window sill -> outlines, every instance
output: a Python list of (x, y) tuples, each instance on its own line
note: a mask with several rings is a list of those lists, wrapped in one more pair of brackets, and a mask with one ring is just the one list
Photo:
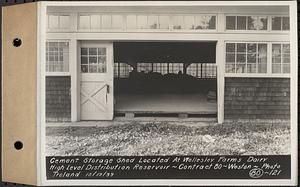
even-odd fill
[(71, 76), (70, 72), (46, 72), (46, 76)]
[(248, 74), (244, 73), (246, 74), (236, 73), (225, 73), (225, 77), (247, 77), (262, 78), (290, 78), (290, 74), (253, 74), (255, 73), (251, 74), (247, 73)]

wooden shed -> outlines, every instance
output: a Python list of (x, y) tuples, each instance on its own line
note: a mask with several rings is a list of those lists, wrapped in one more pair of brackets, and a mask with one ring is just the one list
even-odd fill
[(47, 121), (112, 120), (114, 116), (126, 115), (131, 116), (204, 116), (217, 117), (220, 123), (225, 119), (290, 119), (290, 72), (292, 61), (290, 50), (290, 25), (289, 6), (279, 5), (242, 6), (228, 5), (213, 5), (209, 3), (200, 3), (196, 6), (191, 6), (180, 4), (172, 6), (165, 3), (149, 5), (129, 3), (123, 6), (112, 3), (107, 4), (99, 3), (59, 3), (49, 2), (45, 8), (46, 13), (45, 20), (46, 27), (45, 70), (45, 104)]
[(38, 3), (38, 39), (38, 96), (40, 102), (41, 120), (49, 122), (96, 120), (111, 120), (116, 116), (169, 116), (192, 117), (215, 117), (220, 124), (226, 119), (290, 119), (291, 109), (291, 84), (293, 67), (297, 67), (297, 59), (294, 52), (296, 45), (292, 43), (291, 2), (275, 2), (271, 5), (264, 2), (246, 2), (242, 5), (235, 2), (121, 2), (50, 2)]

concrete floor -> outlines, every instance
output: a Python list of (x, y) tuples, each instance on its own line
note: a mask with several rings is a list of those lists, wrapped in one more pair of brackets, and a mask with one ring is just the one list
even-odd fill
[(208, 100), (204, 94), (145, 94), (116, 94), (115, 99), (115, 112), (148, 112), (155, 113), (153, 112), (160, 113), (180, 113), (201, 114), (217, 114), (217, 101), (213, 100)]

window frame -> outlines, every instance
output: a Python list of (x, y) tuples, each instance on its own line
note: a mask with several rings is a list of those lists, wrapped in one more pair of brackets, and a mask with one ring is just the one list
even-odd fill
[(272, 27), (273, 26), (272, 23), (272, 19), (275, 17), (280, 17), (282, 21), (282, 19), (284, 17), (288, 17), (289, 19), (289, 25), (290, 23), (291, 19), (290, 21), (290, 16), (285, 14), (283, 15), (272, 15), (268, 16), (270, 17), (270, 22), (269, 20), (270, 24), (270, 30), (271, 32), (280, 33), (289, 33), (290, 31), (290, 27), (289, 30), (282, 30), (282, 22), (281, 23), (281, 30), (273, 30)]
[[(289, 73), (272, 73), (272, 44), (290, 44), (290, 42), (288, 41), (279, 42), (259, 41), (240, 41), (226, 40), (228, 41), (224, 41), (224, 50), (223, 52), (224, 56), (223, 60), (224, 64), (224, 73), (225, 77), (252, 77), (265, 78), (263, 77), (270, 78), (290, 78), (291, 74)], [(263, 44), (267, 44), (267, 72), (265, 73), (247, 73), (249, 72), (243, 73), (230, 73), (226, 72), (226, 44), (228, 43), (254, 43), (258, 44), (262, 43)], [(290, 60), (290, 68), (292, 62)]]
[[(81, 45), (79, 50), (78, 53), (80, 59), (79, 70), (81, 74), (93, 74), (104, 75), (108, 73), (108, 48), (106, 46), (100, 45), (99, 46), (93, 45)], [(87, 59), (87, 65), (86, 63), (88, 70), (87, 72), (83, 72), (82, 69), (82, 61), (81, 59), (83, 55), (81, 54), (81, 50), (82, 48), (86, 48), (88, 52), (86, 55), (84, 55)], [(97, 59), (97, 64), (91, 66), (96, 66), (97, 68), (97, 72), (90, 72), (90, 65), (89, 58), (92, 57)], [(99, 64), (98, 59), (99, 61), (99, 57), (102, 57), (105, 56), (105, 67), (104, 72), (98, 72)], [(96, 48), (97, 54), (98, 55), (90, 55), (89, 53), (89, 49), (92, 48)], [(99, 55), (99, 48), (104, 48), (105, 50), (105, 55)]]
[[(45, 45), (47, 45), (47, 42), (64, 42), (68, 43), (69, 48), (68, 51), (69, 51), (68, 54), (69, 59), (68, 64), (68, 71), (64, 72), (51, 72), (47, 71), (47, 59), (45, 59), (45, 75), (48, 76), (71, 76), (70, 61), (71, 56), (70, 52), (71, 46), (70, 48), (71, 42), (69, 39), (46, 39), (46, 41)], [(45, 47), (45, 57), (47, 57), (47, 52), (48, 52)]]
[[(285, 44), (289, 44), (290, 46), (290, 42), (270, 42), (271, 48), (270, 46), (271, 52), (270, 50), (271, 56), (271, 60), (270, 58), (271, 64), (271, 74), (276, 76), (285, 75), (290, 75), (291, 73), (291, 52), (290, 50), (289, 56), (290, 60), (289, 64), (290, 68), (289, 66), (290, 70), (289, 73), (283, 73), (283, 59), (282, 46)], [(281, 59), (280, 57), (281, 62), (280, 65), (281, 73), (273, 73), (273, 44), (279, 44), (281, 48), (281, 55), (280, 53)]]
[[(110, 13), (100, 12), (90, 13), (84, 12), (80, 12), (76, 14), (77, 20), (76, 24), (77, 32), (141, 32), (139, 33), (148, 32), (186, 32), (190, 33), (207, 32), (217, 32), (218, 28), (218, 14), (216, 13), (182, 13), (151, 13), (129, 12), (118, 12)], [(178, 29), (173, 29), (173, 17), (175, 16), (188, 16), (193, 16), (195, 21), (197, 15), (198, 16), (214, 16), (215, 18), (215, 28), (213, 29), (184, 29), (186, 28)], [(117, 15), (122, 15), (123, 25), (121, 29), (112, 29), (114, 28), (104, 29), (102, 27), (102, 23), (100, 24), (100, 28), (98, 29), (92, 29), (91, 20), (91, 16), (94, 15), (100, 15), (100, 19), (102, 19), (102, 15), (108, 15), (112, 16)], [(148, 25), (149, 17), (152, 16), (157, 16), (158, 26), (159, 24), (159, 17), (161, 16), (165, 16), (169, 17), (169, 25), (168, 29), (164, 28), (160, 28), (154, 29), (147, 28), (145, 29), (141, 29), (137, 28), (138, 23), (137, 18), (139, 16), (146, 16), (147, 18), (147, 27)], [(80, 28), (80, 16), (89, 16), (90, 18), (89, 28), (85, 29), (84, 28)], [(127, 25), (127, 16), (135, 16), (136, 18), (136, 28), (128, 28)], [(55, 32), (54, 30), (50, 30), (50, 32)], [(112, 18), (111, 21), (112, 23)]]
[[(272, 30), (272, 18), (275, 17), (290, 17), (289, 15), (285, 14), (273, 15), (275, 14), (254, 14), (256, 15), (250, 14), (242, 14), (237, 13), (235, 14), (224, 14), (224, 24), (223, 22), (224, 31), (227, 33), (246, 33), (244, 32), (253, 33), (280, 33), (287, 34), (291, 31), (289, 30)], [(235, 29), (235, 30), (226, 29), (226, 17), (229, 16), (234, 16), (236, 17), (235, 19), (237, 20), (237, 16), (247, 16), (245, 17), (252, 16), (263, 17), (267, 17), (267, 30), (239, 30)], [(248, 22), (246, 18), (246, 29), (248, 26)]]
[[(47, 32), (64, 32), (69, 31), (74, 29), (72, 29), (73, 27), (73, 17), (71, 13), (65, 12), (49, 12), (48, 14), (47, 12), (46, 19), (46, 28)], [(65, 28), (60, 28), (60, 19), (59, 17), (62, 16), (69, 16), (69, 27)], [(58, 16), (58, 28), (53, 28), (52, 30), (49, 26), (49, 22), (50, 16)]]

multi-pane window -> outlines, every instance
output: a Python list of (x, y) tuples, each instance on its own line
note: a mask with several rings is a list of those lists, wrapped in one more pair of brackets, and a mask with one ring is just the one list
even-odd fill
[(48, 15), (48, 29), (57, 30), (69, 29), (70, 27), (70, 16), (68, 15)]
[(216, 29), (216, 16), (208, 15), (195, 15), (197, 16), (191, 15), (186, 15), (184, 16), (172, 16), (172, 21), (173, 29), (176, 30), (181, 30), (179, 29), (186, 30), (212, 30)]
[(84, 73), (104, 73), (106, 72), (107, 56), (106, 48), (104, 47), (82, 47), (81, 50), (81, 72)]
[(152, 63), (137, 63), (137, 72), (147, 73), (152, 72)]
[(267, 44), (265, 43), (226, 43), (226, 73), (267, 73)]
[(132, 72), (133, 70), (133, 66), (132, 68), (129, 64), (123, 63), (114, 63), (114, 77), (117, 78), (128, 78), (131, 71)]
[(226, 29), (229, 30), (268, 30), (268, 17), (266, 16), (226, 16)]
[(217, 68), (215, 63), (191, 63), (187, 68), (187, 74), (198, 78), (215, 78), (217, 73)]
[(153, 63), (153, 72), (157, 72), (162, 74), (163, 75), (168, 73), (168, 63)]
[(280, 17), (274, 16), (276, 17), (272, 17), (272, 30), (289, 30), (290, 28), (290, 21), (289, 17)]
[(68, 42), (54, 41), (49, 41), (47, 42), (46, 43), (46, 72), (69, 72), (69, 44)]
[(288, 44), (272, 44), (272, 73), (277, 74), (286, 73), (290, 73), (290, 45)]
[(89, 29), (93, 30), (106, 29), (112, 29), (119, 30), (123, 29), (123, 16), (121, 15), (100, 15), (94, 14), (96, 15), (80, 15), (79, 18), (79, 29), (89, 30)]
[(216, 15), (172, 15), (138, 14), (118, 15), (112, 14), (114, 15), (95, 14), (87, 15), (81, 14), (83, 15), (79, 15), (79, 24), (78, 28), (84, 30), (103, 30), (108, 29), (117, 30), (121, 30), (125, 29), (130, 30), (183, 30), (212, 30), (216, 29)]
[(169, 73), (172, 73), (177, 74), (181, 72), (182, 74), (183, 72), (183, 63), (169, 63)]

